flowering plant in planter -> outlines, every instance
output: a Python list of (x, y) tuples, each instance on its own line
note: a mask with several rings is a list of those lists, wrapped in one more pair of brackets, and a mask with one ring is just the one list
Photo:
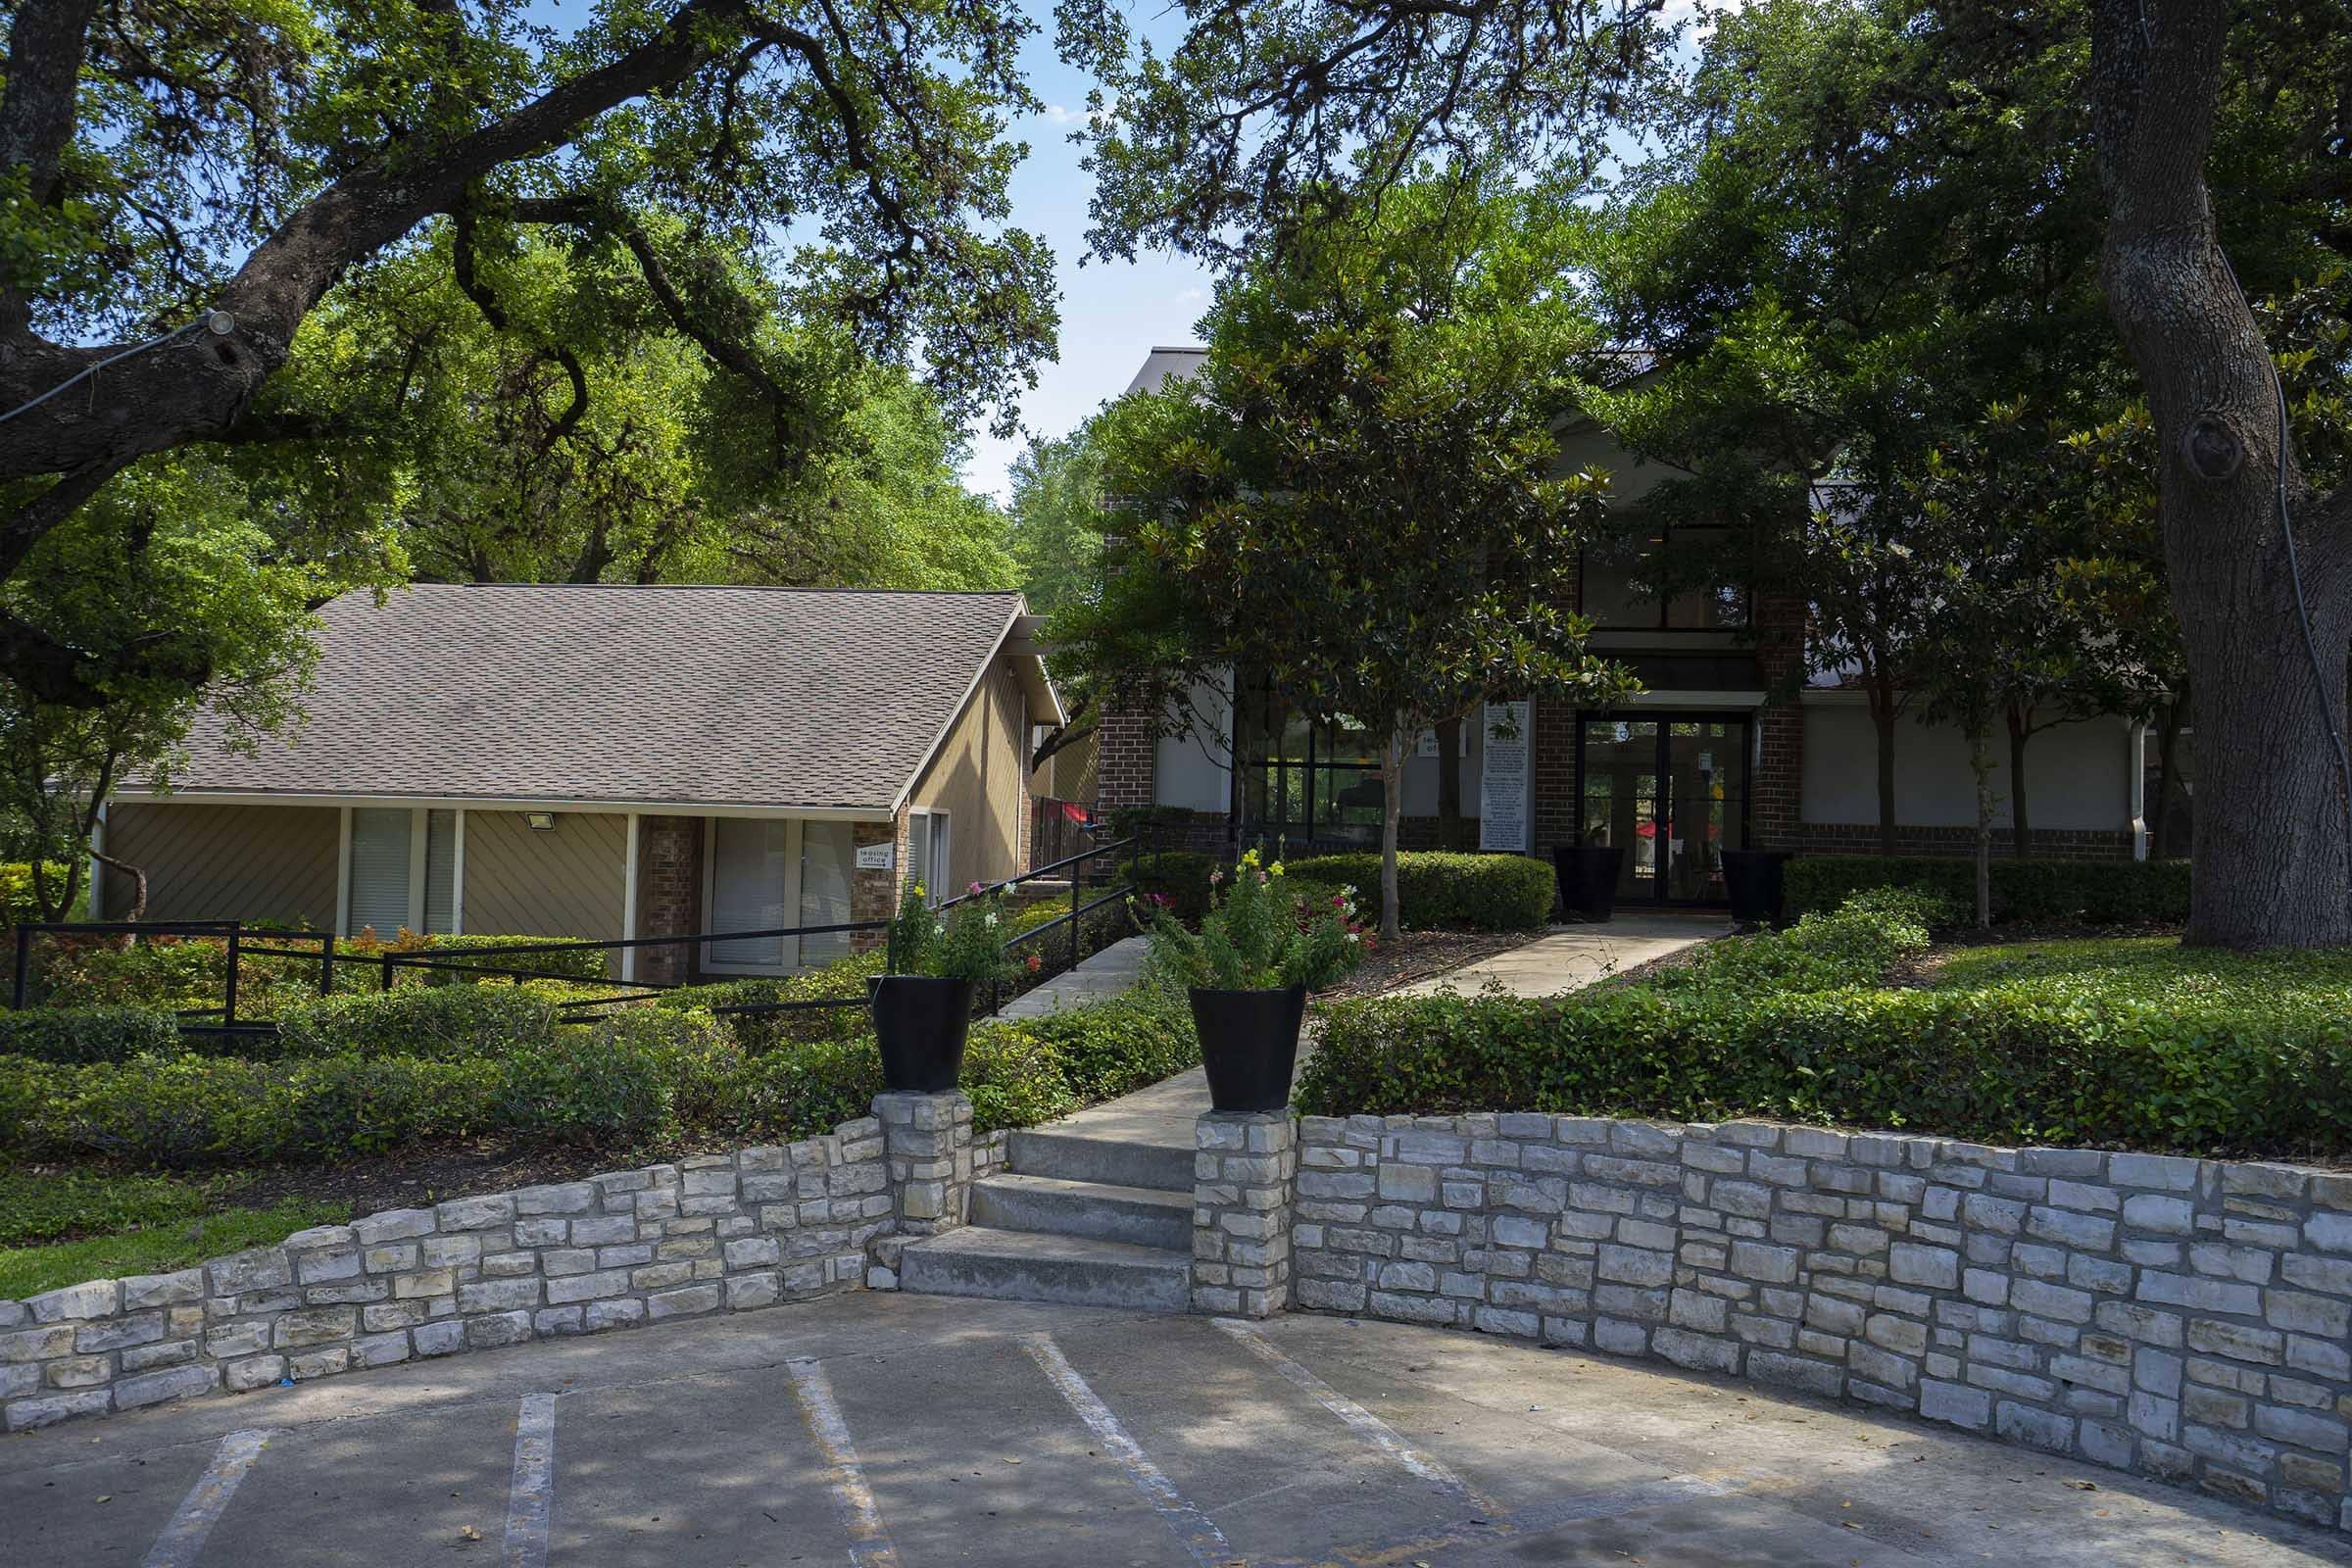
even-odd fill
[(1008, 981), (1022, 973), (1022, 965), (1003, 950), (1009, 933), (1005, 911), (1007, 901), (1003, 889), (989, 890), (977, 882), (970, 883), (966, 895), (944, 912), (931, 908), (924, 884), (910, 880), (903, 891), (901, 904), (890, 929), (891, 972), (895, 974), (964, 980), (976, 986)]
[(1258, 1113), (1287, 1105), (1307, 989), (1332, 983), (1361, 959), (1362, 935), (1353, 922), (1353, 889), (1300, 899), (1286, 886), (1281, 859), (1265, 864), (1255, 850), (1245, 854), (1228, 878), (1223, 871), (1210, 872), (1210, 906), (1197, 933), (1187, 928), (1164, 906), (1150, 917), (1152, 967), (1187, 985), (1215, 1109)]
[(936, 1093), (956, 1088), (977, 988), (1017, 976), (1022, 966), (1003, 950), (1005, 928), (1003, 890), (989, 891), (977, 883), (945, 916), (930, 906), (925, 886), (909, 879), (890, 927), (890, 972), (873, 979), (870, 1003), (887, 1086), (894, 1091)]
[(1209, 908), (1196, 933), (1176, 918), (1166, 899), (1136, 907), (1150, 937), (1154, 964), (1164, 973), (1189, 986), (1231, 990), (1327, 987), (1355, 967), (1365, 950), (1365, 936), (1357, 922), (1353, 887), (1300, 897), (1290, 890), (1280, 858), (1265, 864), (1259, 852), (1251, 849), (1230, 872), (1211, 870)]

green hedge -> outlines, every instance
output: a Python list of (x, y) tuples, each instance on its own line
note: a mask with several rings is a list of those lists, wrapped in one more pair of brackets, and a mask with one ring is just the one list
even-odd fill
[[(658, 993), (649, 1004), (656, 1008), (675, 1011), (823, 1000), (866, 1000), (869, 978), (882, 972), (884, 956), (878, 953), (852, 956), (796, 976), (773, 978), (751, 978), (681, 987)], [(760, 1054), (793, 1042), (848, 1039), (866, 1033), (871, 1027), (866, 1009), (862, 1005), (760, 1013), (723, 1013), (722, 1017), (744, 1051)]]
[[(1996, 857), (1989, 865), (1992, 911), (1996, 921), (2035, 924), (2085, 924), (2103, 926), (2149, 923), (2184, 924), (2189, 904), (2189, 863), (2184, 860), (2052, 860)], [(1974, 860), (1944, 857), (1798, 856), (1785, 867), (1788, 917), (1837, 908), (1855, 893), (1878, 887), (1898, 887), (1928, 893), (1948, 906), (1941, 924), (1972, 918), (1975, 903)]]
[[(303, 1050), (340, 1049), (335, 1054), (261, 1060), (154, 1053), (120, 1061), (69, 1063), (0, 1055), (0, 1156), (27, 1159), (104, 1158), (164, 1168), (331, 1159), (425, 1141), (484, 1135), (624, 1150), (660, 1140), (735, 1141), (801, 1139), (868, 1113), (882, 1079), (872, 1038), (790, 1041), (751, 1055), (707, 1010), (637, 1006), (597, 1025), (549, 1026), (518, 988), (479, 990), (428, 990), (323, 1004), (304, 1023)], [(981, 1130), (1033, 1123), (1175, 1073), (1200, 1059), (1183, 1000), (1142, 993), (1017, 1023), (974, 1028), (962, 1077)], [(449, 1057), (382, 1054), (408, 1028), (458, 1052), (441, 1030), (463, 1019), (499, 1027), (495, 1048), (472, 1044)], [(479, 999), (513, 999), (505, 1012), (465, 1012)]]
[(511, 985), (454, 987), (427, 986), (305, 1001), (287, 1007), (279, 1022), (278, 1054), (299, 1058), (336, 1056), (382, 1057), (399, 1056), (437, 1060), (505, 1057), (546, 1045), (556, 1035), (560, 1014), (555, 1003), (538, 990)]
[[(1458, 927), (1496, 931), (1536, 929), (1545, 924), (1556, 900), (1556, 876), (1550, 863), (1525, 855), (1408, 850), (1398, 854), (1399, 917), (1404, 927), (1416, 929)], [(1353, 883), (1365, 910), (1376, 914), (1380, 905), (1381, 855), (1369, 850), (1288, 860), (1287, 871), (1322, 883)]]
[(1916, 910), (1880, 897), (1783, 933), (1717, 943), (1684, 971), (1546, 1001), (1439, 997), (1346, 1003), (1324, 1009), (1317, 1051), (1302, 1071), (1297, 1102), (1307, 1114), (1423, 1114), (1518, 1109), (1707, 1121), (1742, 1116), (1905, 1130), (1974, 1140), (2307, 1157), (2352, 1152), (2352, 975), (2332, 956), (2207, 955), (2164, 943), (2097, 943), (2041, 963), (2026, 956), (1979, 965), (1973, 983), (1888, 987), (1877, 981), (1925, 943)]
[(177, 1022), (170, 1012), (138, 1007), (89, 1007), (0, 1012), (0, 1056), (15, 1055), (63, 1064), (121, 1061), (147, 1053), (172, 1053), (178, 1046)]
[[(517, 948), (545, 948), (548, 943), (562, 939), (517, 935), (437, 935), (413, 944), (397, 946), (394, 951), (406, 956), (445, 959), (458, 963), (514, 968), (581, 981), (601, 981), (610, 978), (610, 950), (591, 947), (564, 948), (508, 956), (503, 950)], [(460, 967), (405, 970), (422, 976), (427, 985), (476, 984), (488, 977), (469, 974)], [(346, 953), (365, 962), (368, 950), (339, 945), (339, 957)], [(396, 979), (405, 971), (396, 966)]]
[[(116, 939), (44, 939), (35, 945), (37, 1000), (44, 1007), (149, 1006), (166, 1009), (220, 1005), (227, 969), (225, 943), (217, 939), (156, 936), (125, 945)], [(298, 1002), (317, 998), (319, 969), (316, 938), (277, 940), (269, 931), (248, 931), (244, 945), (271, 950), (271, 955), (239, 954), (239, 1014), (245, 1018), (271, 1018)], [(481, 964), (501, 963), (505, 948), (543, 945), (550, 938), (499, 935), (443, 935), (389, 944), (343, 940), (335, 944), (334, 989), (337, 995), (370, 993), (381, 988), (380, 956), (442, 956)], [(580, 948), (526, 955), (506, 960), (511, 965), (595, 983), (608, 977), (603, 950)], [(497, 978), (461, 969), (430, 969), (394, 965), (394, 988), (478, 984)]]

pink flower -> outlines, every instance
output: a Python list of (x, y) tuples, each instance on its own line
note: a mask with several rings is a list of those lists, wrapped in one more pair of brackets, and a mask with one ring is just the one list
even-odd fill
[(983, 884), (976, 880), (969, 884), (967, 892), (971, 895), (977, 896), (983, 893)]

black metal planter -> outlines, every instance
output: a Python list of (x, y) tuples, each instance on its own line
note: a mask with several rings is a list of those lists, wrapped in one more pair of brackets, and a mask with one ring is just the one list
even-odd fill
[(1737, 925), (1750, 926), (1780, 922), (1785, 906), (1784, 867), (1789, 856), (1787, 852), (1748, 850), (1724, 850), (1721, 855), (1732, 918)]
[(1234, 1112), (1276, 1111), (1288, 1105), (1307, 988), (1298, 985), (1283, 989), (1191, 989), (1189, 994), (1214, 1110)]
[(870, 1008), (879, 1043), (886, 1088), (895, 1092), (938, 1093), (956, 1089), (965, 1047), (975, 987), (972, 981), (950, 978), (890, 974), (870, 980)]
[(1606, 921), (1611, 917), (1621, 873), (1624, 851), (1622, 846), (1589, 845), (1555, 845), (1553, 854), (1560, 895), (1564, 908), (1571, 917), (1591, 921)]

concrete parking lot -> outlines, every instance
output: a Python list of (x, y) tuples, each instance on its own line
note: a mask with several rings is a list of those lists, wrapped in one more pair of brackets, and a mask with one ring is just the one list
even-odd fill
[(1736, 1564), (2263, 1565), (2352, 1562), (2343, 1541), (2165, 1486), (2002, 1447), (1924, 1425), (1493, 1338), (1298, 1315), (1253, 1328), (1212, 1320), (934, 1298), (866, 1295), (595, 1339), (541, 1344), (37, 1432), (0, 1442), (0, 1559), (24, 1565), (562, 1564), (700, 1568), (795, 1563), (918, 1568), (928, 1565), (1276, 1565)]

